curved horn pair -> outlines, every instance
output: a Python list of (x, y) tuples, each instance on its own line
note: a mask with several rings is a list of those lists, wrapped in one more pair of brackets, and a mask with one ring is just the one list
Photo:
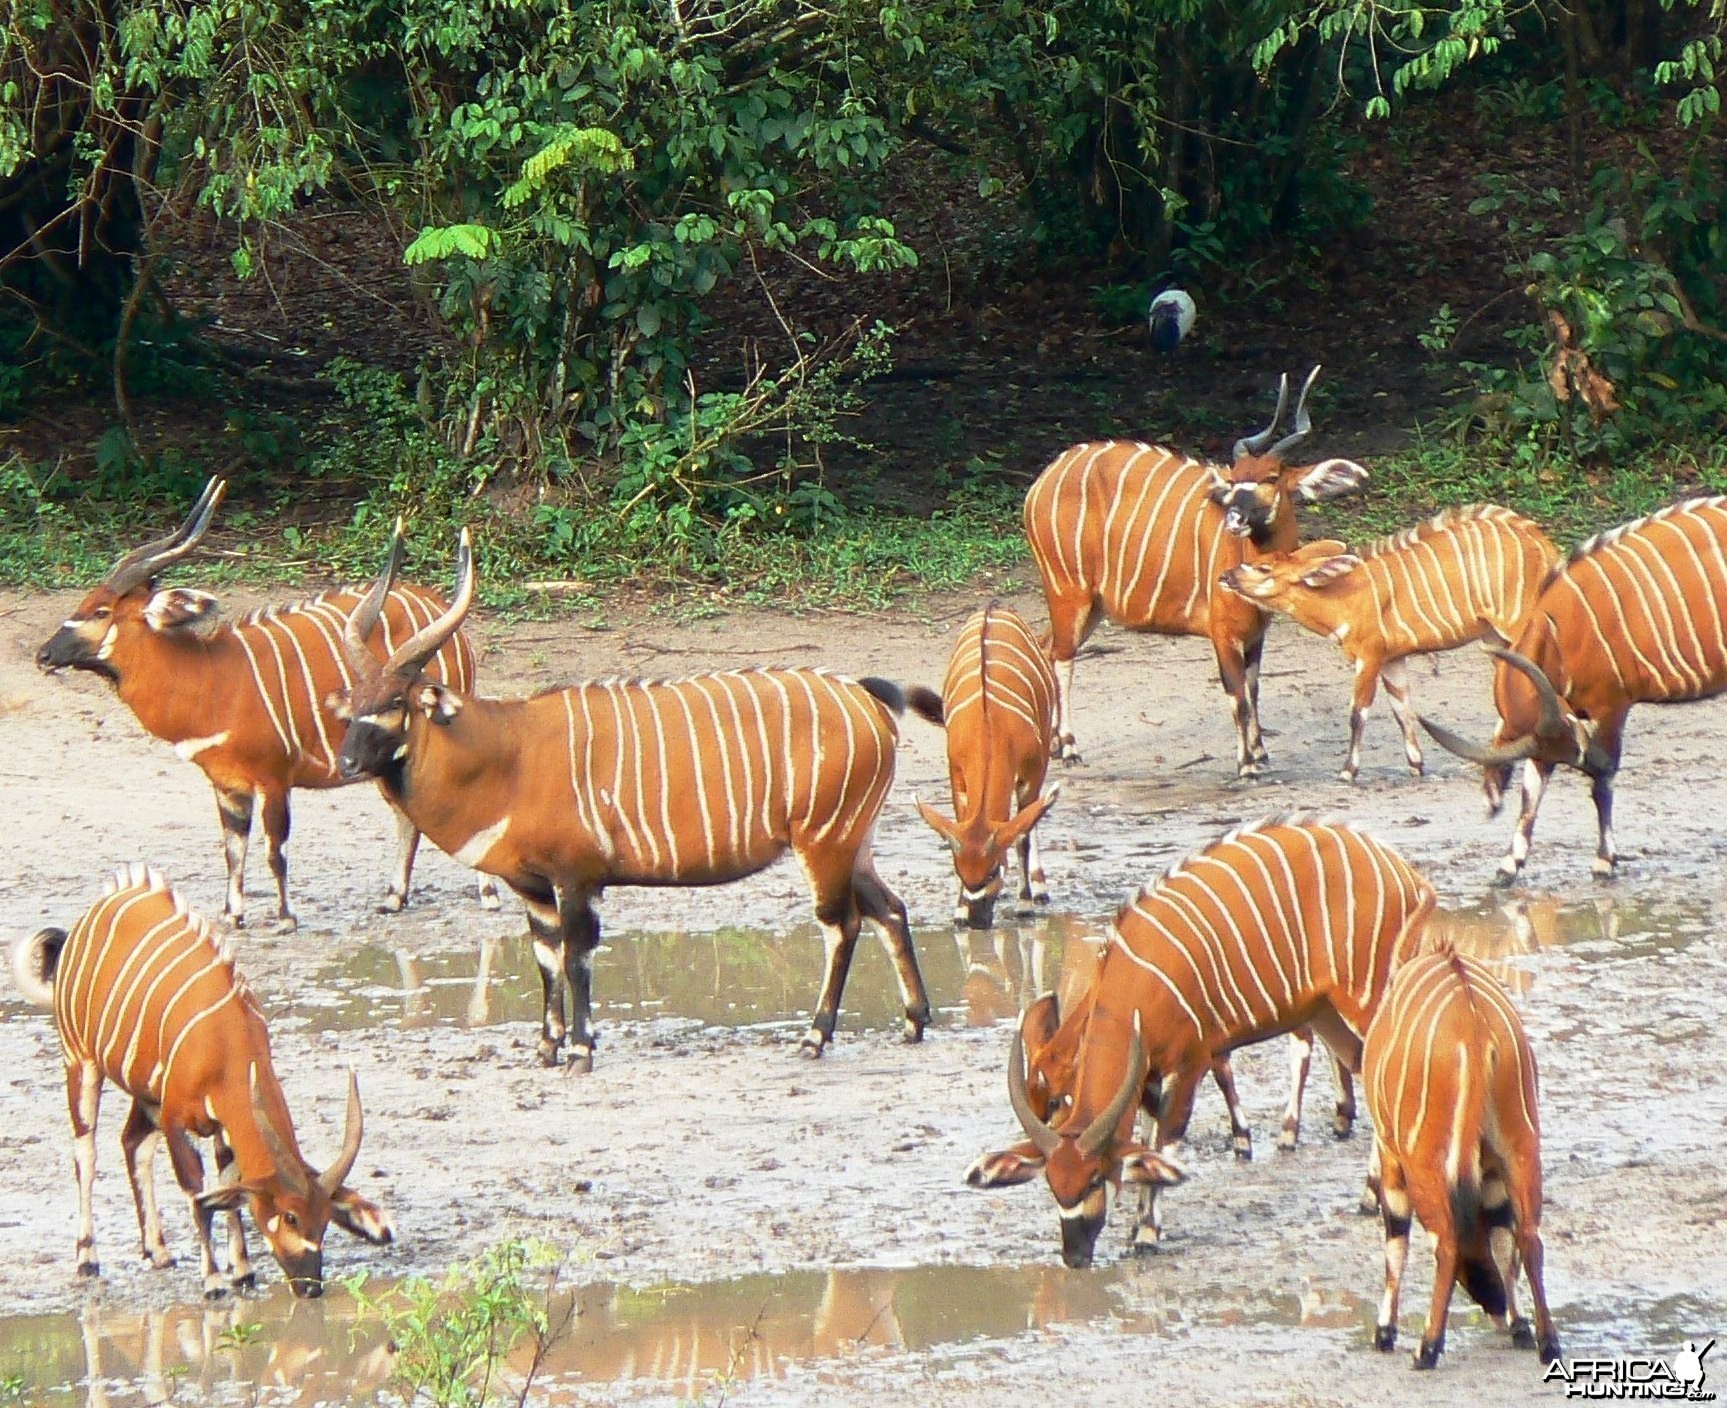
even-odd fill
[(1030, 1141), (1047, 1160), (1059, 1144), (1060, 1136), (1032, 1108), (1027, 1087), (1025, 1049), (1022, 1029), (1016, 1029), (1011, 1050), (1008, 1077), (1010, 1103)]
[(371, 589), (349, 616), (344, 631), (344, 641), (351, 664), (357, 663), (367, 655), (365, 641), (376, 626), (389, 593), (399, 572), (403, 556), (403, 519), (398, 515), (387, 549), (385, 566)]
[(1287, 373), (1281, 375), (1277, 407), (1270, 422), (1261, 432), (1236, 441), (1233, 454), (1236, 462), (1249, 455), (1267, 455), (1278, 460), (1305, 440), (1312, 430), (1312, 422), (1307, 410), (1308, 396), (1322, 368), (1317, 363), (1310, 371), (1303, 385), (1297, 404), (1292, 433), (1273, 443), (1287, 404), (1289, 380)]
[(348, 1094), (343, 1145), (335, 1161), (316, 1177), (318, 1186), (326, 1196), (334, 1197), (350, 1173), (357, 1158), (363, 1133), (363, 1118), (357, 1084), (357, 1074), (350, 1068)]
[(1266, 453), (1268, 457), (1280, 461), (1308, 438), (1312, 430), (1312, 421), (1307, 409), (1308, 396), (1321, 370), (1321, 366), (1317, 363), (1310, 371), (1304, 383), (1297, 403), (1292, 432), (1274, 444)]
[(1078, 1139), (1078, 1152), (1087, 1159), (1100, 1155), (1112, 1138), (1123, 1117), (1138, 1099), (1144, 1086), (1147, 1064), (1141, 1037), (1139, 1012), (1135, 1011), (1129, 1047), (1127, 1070), (1123, 1083), (1108, 1107), (1096, 1117)]
[(1271, 442), (1281, 421), (1286, 407), (1289, 382), (1287, 372), (1281, 375), (1277, 405), (1272, 419), (1264, 429), (1256, 434), (1238, 439), (1234, 446), (1233, 457), (1236, 462), (1248, 456), (1261, 454)]
[[(452, 602), (443, 614), (419, 630), (391, 654), (383, 666), (384, 673), (416, 674), (460, 627), (474, 600), (476, 579), (469, 532), (465, 527), (460, 534), (456, 567), (456, 583)], [(402, 521), (398, 519), (388, 547), (384, 569), (366, 596), (350, 615), (343, 633), (351, 664), (360, 665), (366, 656), (365, 641), (376, 625), (402, 562)]]
[[(1543, 670), (1525, 655), (1492, 643), (1483, 646), (1488, 653), (1526, 676), (1537, 691), (1541, 714), (1533, 732), (1511, 743), (1496, 746), (1475, 744), (1423, 717), (1418, 716), (1424, 729), (1448, 751), (1482, 766), (1500, 766), (1530, 758), (1538, 751), (1543, 740), (1566, 736), (1563, 707), (1551, 682)], [(1587, 757), (1581, 750), (1575, 763), (1582, 766)]]
[[(289, 1192), (303, 1197), (310, 1190), (311, 1182), (307, 1177), (308, 1170), (303, 1159), (278, 1130), (262, 1096), (257, 1064), (250, 1068), (250, 1097), (259, 1132), (275, 1165), (278, 1179)], [(326, 1197), (333, 1197), (348, 1176), (357, 1158), (363, 1133), (363, 1119), (355, 1071), (350, 1070), (344, 1141), (337, 1159), (316, 1178), (317, 1185)]]
[(310, 1187), (304, 1160), (282, 1135), (262, 1097), (258, 1067), (255, 1062), (250, 1069), (249, 1077), (250, 1099), (259, 1134), (275, 1166), (277, 1178), (285, 1190), (297, 1196), (305, 1196)]
[(205, 535), (214, 512), (226, 492), (226, 480), (213, 476), (207, 483), (187, 518), (175, 532), (146, 544), (124, 555), (109, 572), (105, 585), (117, 595), (122, 595), (142, 585), (164, 567), (189, 553)]
[[(1110, 1103), (1088, 1126), (1078, 1139), (1078, 1152), (1085, 1158), (1096, 1157), (1108, 1143), (1121, 1120), (1143, 1089), (1147, 1064), (1140, 1032), (1139, 1014), (1135, 1012), (1126, 1073), (1123, 1083)], [(1035, 1112), (1031, 1105), (1027, 1085), (1023, 1031), (1016, 1030), (1010, 1055), (1008, 1078), (1010, 1102), (1029, 1140), (1047, 1160), (1059, 1144), (1061, 1136)]]

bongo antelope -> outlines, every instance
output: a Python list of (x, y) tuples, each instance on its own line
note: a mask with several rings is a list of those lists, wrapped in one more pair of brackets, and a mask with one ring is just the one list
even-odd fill
[[(1431, 1305), (1414, 1366), (1432, 1369), (1444, 1347), (1447, 1313), (1454, 1285), (1460, 1284), (1522, 1348), (1537, 1347), (1544, 1363), (1558, 1359), (1561, 1349), (1545, 1298), (1540, 1224), (1542, 1181), (1536, 1062), (1511, 1001), (1483, 966), (1453, 951), (1418, 955), (1398, 970), (1365, 1036), (1362, 1068), (1366, 1102), (1373, 1120), (1380, 1161), (1386, 1274), (1375, 1339), (1380, 1350), (1392, 1350), (1412, 1215), (1419, 1217), (1433, 1242), (1436, 1264)], [(1515, 1290), (1520, 1265), (1528, 1276), (1535, 1326), (1518, 1312)]]
[(1500, 723), (1487, 747), (1475, 745), (1424, 718), (1421, 724), (1447, 749), (1482, 766), (1490, 813), (1497, 812), (1515, 762), (1524, 762), (1521, 811), (1509, 850), (1497, 869), (1496, 883), (1509, 884), (1527, 861), (1537, 812), (1552, 771), (1561, 764), (1588, 774), (1600, 832), (1594, 874), (1609, 878), (1618, 866), (1611, 815), (1626, 718), (1633, 704), (1685, 702), (1713, 697), (1727, 687), (1727, 496), (1684, 501), (1584, 542), (1550, 573), (1512, 649), (1489, 647), (1497, 659), (1493, 693)]
[(1206, 464), (1164, 448), (1128, 441), (1089, 442), (1069, 448), (1044, 470), (1027, 494), (1023, 515), (1026, 534), (1044, 584), (1051, 623), (1050, 646), (1058, 683), (1057, 747), (1064, 758), (1076, 759), (1071, 697), (1074, 657), (1102, 614), (1131, 630), (1210, 638), (1224, 688), (1233, 701), (1240, 775), (1258, 774), (1268, 761), (1258, 719), (1259, 670), (1267, 616), (1237, 594), (1214, 590), (1221, 575), (1241, 562), (1295, 549), (1298, 535), (1294, 504), (1334, 498), (1361, 488), (1368, 475), (1363, 466), (1336, 457), (1308, 466), (1287, 466), (1285, 461), (1312, 432), (1306, 400), (1319, 370), (1316, 365), (1305, 381), (1289, 434), (1276, 438), (1287, 402), (1288, 377), (1283, 378), (1272, 424), (1236, 443), (1232, 468)]
[[(1020, 1031), (1026, 1045), (1026, 1087), (1035, 1110), (1046, 1123), (1073, 1093), (1078, 1057), (1087, 1026), (1083, 1017), (1075, 1018), (1077, 1004), (1091, 1001), (1093, 990), (1066, 982), (1066, 962), (1062, 990), (1044, 994), (1026, 1006), (1020, 1017)], [(1316, 1034), (1304, 1025), (1289, 1032), (1289, 1092), (1276, 1146), (1287, 1153), (1297, 1148), (1306, 1085), (1310, 1071)], [(1221, 1054), (1212, 1061), (1211, 1074), (1225, 1104), (1231, 1130), (1231, 1146), (1236, 1158), (1247, 1162), (1253, 1158), (1252, 1131), (1241, 1106), (1230, 1057)], [(1351, 1069), (1333, 1053), (1338, 1093), (1332, 1130), (1339, 1140), (1350, 1137), (1357, 1113)], [(1100, 962), (1106, 948), (1103, 940), (1086, 944)], [(1064, 1010), (1071, 1020), (1062, 1021)]]
[[(89, 671), (107, 679), (144, 728), (203, 769), (215, 792), (224, 838), (228, 883), (225, 914), (237, 927), (244, 924), (244, 872), (254, 812), (260, 814), (278, 897), (277, 926), (294, 927), (287, 886), (290, 789), (339, 787), (349, 781), (335, 766), (340, 727), (325, 707), (325, 696), (351, 681), (340, 643), (343, 626), (359, 595), (351, 590), (326, 593), (304, 603), (256, 612), (231, 625), (210, 625), (219, 607), (215, 596), (187, 588), (156, 589), (157, 574), (199, 545), (226, 490), (225, 481), (212, 477), (180, 529), (124, 555), (37, 653), (37, 666), (51, 674), (67, 668)], [(393, 592), (369, 648), (384, 652), (429, 622), (444, 608), (440, 597), (404, 584)], [(382, 910), (397, 911), (406, 902), (419, 835), (398, 812), (399, 858)], [(430, 667), (437, 680), (465, 690), (474, 685), (474, 654), (465, 638), (457, 636)], [(495, 890), (485, 885), (481, 899), (496, 907)]]
[(943, 685), (942, 706), (955, 819), (951, 821), (926, 803), (916, 803), (921, 816), (950, 846), (961, 889), (953, 920), (979, 930), (992, 924), (1005, 853), (1017, 847), (1022, 878), (1019, 896), (1022, 906), (1048, 903), (1049, 897), (1033, 829), (1055, 799), (1057, 788), (1041, 796), (1053, 738), (1056, 682), (1046, 656), (1030, 626), (1014, 611), (992, 603), (962, 626)]
[(1382, 676), (1403, 736), (1409, 769), (1420, 776), (1424, 766), (1404, 663), (1410, 656), (1450, 649), (1487, 636), (1508, 642), (1516, 636), (1559, 552), (1535, 522), (1496, 505), (1474, 505), (1449, 511), (1353, 555), (1332, 541), (1308, 544), (1291, 553), (1243, 563), (1223, 574), (1221, 585), (1263, 608), (1283, 612), (1309, 631), (1332, 638), (1353, 662), (1356, 676), (1350, 716), (1350, 741), (1342, 778), (1353, 782), (1358, 772), (1365, 722)]
[[(15, 982), (29, 1001), (52, 1008), (65, 1059), (79, 1198), (78, 1273), (99, 1275), (93, 1229), (95, 1129), (103, 1083), (112, 1082), (133, 1100), (121, 1141), (137, 1212), (144, 1256), (156, 1269), (171, 1266), (154, 1189), (153, 1164), (158, 1145), (166, 1144), (177, 1180), (190, 1200), (200, 1245), (205, 1296), (215, 1299), (227, 1289), (211, 1240), (214, 1213), (231, 1213), (229, 1283), (244, 1289), (255, 1284), (238, 1211), (245, 1204), (297, 1297), (319, 1296), (323, 1288), (323, 1240), (330, 1222), (377, 1245), (393, 1240), (392, 1223), (378, 1207), (343, 1184), (359, 1152), (363, 1126), (356, 1080), (350, 1072), (345, 1138), (337, 1160), (320, 1173), (300, 1153), (284, 1094), (274, 1071), (267, 1028), (260, 1004), (209, 927), (153, 869), (134, 864), (113, 876), (100, 898), (69, 931), (47, 928), (13, 946)], [(207, 1189), (196, 1138), (213, 1138), (219, 1177), (233, 1165), (238, 1178)]]
[[(803, 1051), (818, 1057), (831, 1039), (860, 924), (867, 917), (884, 932), (900, 981), (908, 1040), (919, 1040), (930, 1012), (903, 903), (875, 873), (870, 839), (892, 779), (902, 691), (883, 680), (853, 681), (814, 669), (762, 669), (714, 673), (669, 683), (609, 680), (510, 701), (480, 699), (425, 677), (422, 667), (458, 628), (473, 600), (476, 576), (465, 531), (457, 556), (457, 591), (449, 609), (380, 661), (362, 646), (394, 581), (403, 553), (398, 531), (380, 577), (350, 619), (345, 639), (354, 683), (337, 704), (347, 724), (338, 763), (345, 776), (371, 775), (419, 829), (463, 863), (504, 880), (523, 899), (544, 989), (541, 1061), (555, 1065), (568, 1032), (573, 1069), (592, 1069), (591, 956), (600, 936), (593, 902), (608, 885), (715, 885), (757, 872), (790, 850), (808, 876), (827, 947), (826, 974)], [(940, 716), (937, 696), (918, 688), (910, 702), (929, 717)], [(567, 981), (573, 1012), (566, 1030), (562, 993)]]
[[(1307, 1024), (1351, 1070), (1359, 1070), (1361, 1039), (1394, 965), (1416, 949), (1436, 899), (1432, 887), (1394, 851), (1345, 825), (1298, 819), (1239, 829), (1179, 864), (1118, 912), (1091, 990), (1054, 1036), (1075, 1046), (1071, 1096), (1049, 1122), (1028, 1091), (1025, 1028), (1015, 1032), (1008, 1068), (1010, 1103), (1027, 1136), (1026, 1142), (979, 1158), (966, 1177), (974, 1187), (1006, 1186), (1044, 1174), (1060, 1213), (1063, 1260), (1070, 1266), (1088, 1265), (1107, 1211), (1108, 1188), (1125, 1180), (1153, 1188), (1148, 1220), (1135, 1233), (1135, 1245), (1156, 1243), (1161, 1227), (1155, 1190), (1182, 1178), (1168, 1152), (1185, 1134), (1195, 1089), (1217, 1058), (1240, 1046)], [(1132, 1114), (1139, 1105), (1156, 1118), (1158, 1151), (1132, 1139)]]

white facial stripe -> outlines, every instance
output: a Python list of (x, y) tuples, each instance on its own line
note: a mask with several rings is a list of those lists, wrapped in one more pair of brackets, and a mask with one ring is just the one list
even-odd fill
[(118, 633), (118, 626), (111, 624), (104, 635), (102, 642), (97, 652), (96, 659), (105, 660), (111, 655), (112, 649)]

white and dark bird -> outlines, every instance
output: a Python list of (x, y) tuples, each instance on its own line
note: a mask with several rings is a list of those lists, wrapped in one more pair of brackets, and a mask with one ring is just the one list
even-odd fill
[(1149, 330), (1152, 343), (1157, 350), (1165, 353), (1174, 351), (1192, 328), (1196, 314), (1196, 306), (1192, 297), (1180, 289), (1166, 289), (1153, 299), (1149, 308)]

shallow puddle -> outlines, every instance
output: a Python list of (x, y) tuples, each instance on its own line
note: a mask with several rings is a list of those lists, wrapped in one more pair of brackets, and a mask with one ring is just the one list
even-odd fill
[[(672, 1017), (723, 1027), (805, 1024), (820, 986), (825, 955), (818, 927), (809, 923), (782, 934), (735, 927), (690, 935), (673, 932), (609, 935), (595, 957), (593, 990), (596, 1017), (603, 1021)], [(313, 975), (273, 1021), (327, 1031), (374, 1027), (479, 1026), (539, 1020), (542, 1000), (539, 974), (525, 936), (485, 941), (475, 950), (420, 954), (371, 946)], [(933, 1002), (948, 1020), (984, 1026), (1015, 1014), (1029, 999), (1061, 982), (1064, 956), (1077, 937), (1096, 929), (1064, 915), (986, 932), (925, 929), (917, 935), (918, 961)], [(897, 985), (881, 944), (869, 936), (858, 943), (842, 1004), (842, 1021), (848, 1028), (897, 1028), (902, 1018)]]
[[(650, 1287), (598, 1282), (554, 1296), (550, 1318), (562, 1331), (536, 1371), (536, 1403), (603, 1402), (607, 1385), (645, 1385), (681, 1402), (712, 1402), (732, 1382), (790, 1380), (777, 1394), (798, 1400), (822, 1368), (856, 1356), (912, 1355), (947, 1364), (1053, 1334), (1139, 1334), (1154, 1343), (1248, 1327), (1364, 1349), (1376, 1294), (1376, 1255), (1350, 1258), (1350, 1272), (1319, 1285), (1293, 1266), (1274, 1292), (1246, 1286), (1192, 1252), (1073, 1273), (1055, 1264), (1051, 1247), (1047, 1263), (794, 1272)], [(1604, 893), (1574, 902), (1519, 895), (1441, 914), (1435, 928), (1539, 1000), (1521, 1003), (1539, 1050), (1549, 1109), (1546, 1161), (1579, 1179), (1658, 1157), (1682, 1167), (1706, 1155), (1727, 1115), (1727, 1090), (1698, 1075), (1727, 1011), (1711, 901)], [(261, 1296), (211, 1308), (199, 1302), (144, 1309), (95, 1287), (80, 1314), (0, 1318), (0, 1402), (116, 1408), (173, 1402), (281, 1405), (372, 1401), (392, 1369), (383, 1331), (338, 1290), (316, 1302), (297, 1302), (277, 1283)], [(747, 930), (611, 936), (595, 967), (599, 1016), (612, 1022), (667, 1017), (724, 1027), (801, 1023), (818, 984), (822, 945), (811, 925), (782, 936)], [(481, 950), (412, 955), (371, 947), (306, 978), (276, 1022), (320, 1029), (477, 1025), (538, 1020), (539, 982), (525, 941), (510, 938)], [(932, 995), (951, 1023), (989, 1024), (1012, 1016), (1030, 995), (1074, 981), (1089, 959), (1092, 924), (1053, 918), (984, 934), (923, 930), (918, 950)], [(1676, 1345), (1720, 1322), (1721, 1304), (1671, 1287), (1596, 1282), (1554, 1305), (1569, 1347), (1610, 1352)], [(845, 1000), (845, 1021), (860, 1027), (897, 1025), (899, 1004), (887, 961), (873, 941), (860, 946)], [(1657, 1077), (1688, 1094), (1690, 1119), (1653, 1129), (1643, 1117), (1649, 1070), (1620, 1060), (1628, 1042), (1658, 1053)], [(1264, 1208), (1281, 1222), (1310, 1165), (1269, 1163)], [(1472, 1312), (1454, 1320), (1479, 1345), (1491, 1337)], [(1421, 1319), (1420, 1295), (1404, 1303), (1406, 1336)], [(1565, 1245), (1549, 1241), (1550, 1262), (1564, 1281)], [(1049, 1217), (1045, 1204), (1014, 1216)]]
[[(1304, 1286), (1259, 1302), (1217, 1285), (1173, 1284), (1154, 1267), (1125, 1263), (1085, 1273), (1054, 1266), (867, 1269), (747, 1276), (725, 1281), (637, 1288), (601, 1282), (553, 1294), (547, 1308), (555, 1338), (534, 1369), (537, 1402), (579, 1396), (582, 1385), (653, 1383), (693, 1400), (721, 1382), (780, 1377), (797, 1366), (870, 1352), (929, 1352), (1077, 1324), (1151, 1336), (1180, 1334), (1192, 1325), (1290, 1327), (1359, 1331), (1372, 1320), (1372, 1300), (1349, 1291)], [(18, 1401), (109, 1408), (183, 1400), (194, 1389), (198, 1401), (285, 1404), (374, 1401), (393, 1365), (384, 1330), (337, 1288), (319, 1301), (298, 1301), (277, 1285), (261, 1296), (216, 1306), (185, 1304), (135, 1313), (91, 1303), (83, 1313), (0, 1320), (0, 1378), (15, 1387)], [(518, 1348), (509, 1364), (519, 1374), (530, 1367), (531, 1352)], [(367, 1293), (388, 1299), (388, 1283), (373, 1283)]]
[[(509, 1359), (506, 1379), (533, 1370), (536, 1403), (591, 1402), (602, 1387), (656, 1387), (682, 1402), (701, 1401), (735, 1383), (785, 1378), (837, 1359), (904, 1352), (943, 1360), (1030, 1334), (1079, 1330), (1173, 1340), (1208, 1329), (1271, 1331), (1330, 1334), (1339, 1346), (1365, 1348), (1376, 1305), (1368, 1271), (1348, 1288), (1317, 1285), (1309, 1278), (1267, 1298), (1187, 1275), (1177, 1279), (1155, 1263), (1122, 1262), (1079, 1273), (1056, 1266), (847, 1269), (637, 1288), (602, 1281), (554, 1293), (547, 1306), (552, 1342), (535, 1363), (531, 1349), (519, 1346)], [(0, 1320), (0, 1378), (16, 1401), (73, 1408), (124, 1408), (180, 1402), (286, 1405), (378, 1402), (394, 1361), (380, 1322), (337, 1288), (320, 1301), (298, 1301), (277, 1285), (261, 1296), (216, 1306), (194, 1303), (129, 1313), (93, 1301), (82, 1313)], [(1709, 1323), (1717, 1308), (1687, 1295), (1631, 1295), (1572, 1303), (1561, 1316), (1569, 1342), (1612, 1353), (1679, 1343)], [(1497, 1333), (1461, 1302), (1452, 1323), (1472, 1347), (1497, 1342)], [(1422, 1310), (1405, 1306), (1404, 1328), (1412, 1333)], [(387, 1301), (390, 1284), (378, 1281), (368, 1292)]]
[[(794, 1026), (801, 1030), (821, 981), (824, 958), (819, 928), (807, 923), (782, 934), (736, 927), (696, 933), (619, 933), (609, 935), (594, 959), (595, 1016), (604, 1021), (671, 1017), (717, 1027)], [(312, 975), (275, 1020), (327, 1031), (375, 1027), (482, 1026), (540, 1020), (540, 980), (525, 936), (484, 941), (477, 949), (416, 954), (410, 950), (367, 947)], [(1710, 931), (1713, 908), (1706, 902), (1605, 895), (1585, 902), (1518, 896), (1437, 913), (1432, 932), (1483, 961), (1515, 992), (1529, 989), (1539, 953), (1559, 946), (1588, 963), (1627, 963), (1679, 952)], [(927, 928), (917, 934), (918, 959), (933, 1002), (946, 1019), (980, 1027), (1012, 1016), (1038, 993), (1075, 984), (1074, 969), (1091, 961), (1086, 939), (1104, 932), (1105, 924), (1058, 914), (983, 933)], [(898, 1028), (901, 1009), (892, 970), (880, 944), (868, 936), (858, 944), (842, 1007), (842, 1022), (853, 1028)]]

